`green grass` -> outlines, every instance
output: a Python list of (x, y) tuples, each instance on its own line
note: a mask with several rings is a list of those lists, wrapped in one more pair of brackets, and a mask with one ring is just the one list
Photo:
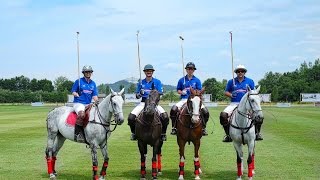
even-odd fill
[[(255, 179), (320, 179), (320, 108), (314, 107), (296, 107), (286, 108), (264, 107), (265, 120), (262, 130), (265, 140), (256, 143), (256, 172)], [(0, 105), (0, 179), (48, 179), (44, 150), (46, 146), (46, 115), (52, 107), (12, 106)], [(200, 150), (200, 160), (203, 172), (201, 179), (236, 179), (236, 156), (232, 143), (221, 143), (224, 132), (220, 125), (218, 117), (223, 107), (210, 108), (211, 118), (208, 125), (209, 136), (203, 137)], [(121, 126), (119, 126), (111, 136), (108, 143), (110, 160), (107, 172), (107, 179), (118, 180), (139, 179), (140, 165), (140, 155), (138, 150), (137, 143), (129, 140), (130, 134), (129, 127), (126, 122)], [(59, 175), (57, 179), (91, 179), (91, 158), (90, 151), (84, 145), (66, 141), (59, 154), (56, 167)], [(177, 179), (178, 173), (179, 154), (175, 136), (169, 135), (170, 126), (167, 133), (168, 138), (163, 147), (163, 174), (158, 179)], [(193, 145), (186, 145), (186, 156), (185, 179), (193, 179)], [(151, 178), (151, 150), (147, 157), (147, 176)], [(124, 112), (127, 117), (132, 107), (125, 107)], [(99, 151), (99, 165), (102, 165), (102, 157)], [(247, 149), (244, 149), (245, 155), (245, 168), (246, 164)], [(164, 107), (168, 111), (170, 107)]]

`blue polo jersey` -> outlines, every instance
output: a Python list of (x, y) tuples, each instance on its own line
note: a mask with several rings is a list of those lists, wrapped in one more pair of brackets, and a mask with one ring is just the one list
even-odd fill
[(80, 91), (79, 88), (79, 79), (76, 80), (73, 85), (72, 88), (71, 92), (80, 92), (79, 97), (74, 97), (74, 101), (73, 102), (75, 103), (90, 104), (93, 96), (97, 96), (98, 95), (98, 91), (96, 85), (94, 81), (90, 79), (90, 80), (88, 83), (85, 79), (85, 77), (81, 77), (83, 78), (80, 78)]
[(181, 90), (181, 91), (185, 89), (187, 90), (187, 94), (185, 95), (180, 95), (180, 99), (187, 99), (189, 96), (191, 92), (190, 91), (190, 87), (192, 87), (194, 89), (200, 90), (202, 89), (202, 85), (200, 80), (195, 76), (193, 75), (191, 79), (189, 79), (187, 75), (185, 76), (180, 79), (179, 80), (177, 86), (177, 91), (180, 90)]
[(238, 95), (234, 98), (231, 98), (231, 102), (235, 102), (239, 103), (241, 99), (247, 91), (247, 86), (248, 86), (252, 89), (256, 88), (255, 87), (255, 84), (253, 80), (245, 76), (242, 82), (239, 82), (237, 77), (233, 79), (235, 80), (235, 86), (233, 86), (233, 81), (231, 78), (228, 82), (225, 91), (227, 91), (231, 93), (235, 91), (237, 94)]
[(155, 89), (156, 90), (161, 94), (163, 94), (163, 87), (161, 81), (155, 78), (152, 78), (151, 81), (147, 82), (146, 79), (144, 79), (141, 81), (141, 85), (138, 81), (137, 86), (135, 93), (138, 94), (142, 88), (143, 90), (144, 88), (144, 94), (142, 96), (142, 100), (145, 100), (149, 95), (151, 90)]

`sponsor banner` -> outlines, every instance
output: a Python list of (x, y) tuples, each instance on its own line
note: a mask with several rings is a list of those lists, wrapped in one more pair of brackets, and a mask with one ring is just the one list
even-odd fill
[(320, 93), (301, 93), (300, 95), (301, 99), (301, 102), (320, 102)]
[(35, 102), (31, 103), (31, 106), (44, 106), (44, 103), (42, 102)]
[(211, 96), (213, 95), (209, 94), (204, 94), (202, 96), (203, 98), (203, 102), (211, 102)]
[(271, 102), (271, 94), (260, 94), (261, 100), (261, 102)]
[(207, 107), (217, 107), (218, 105), (218, 103), (209, 102), (205, 102), (204, 105)]
[(67, 101), (68, 103), (72, 103), (74, 100), (74, 96), (72, 94), (67, 96), (68, 100)]
[(136, 99), (136, 95), (134, 94), (125, 94), (125, 103), (127, 103), (131, 102), (138, 103), (141, 101), (141, 97), (140, 99)]
[(291, 103), (277, 103), (277, 105), (275, 106), (280, 107), (291, 107)]

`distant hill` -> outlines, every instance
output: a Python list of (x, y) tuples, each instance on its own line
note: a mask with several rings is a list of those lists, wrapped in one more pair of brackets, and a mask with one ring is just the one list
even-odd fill
[[(132, 82), (132, 78), (128, 78), (128, 79), (118, 81), (114, 83), (109, 84), (105, 84), (114, 90), (114, 91), (118, 91), (121, 89), (119, 89), (122, 84), (124, 86), (126, 90), (133, 84), (137, 84)], [(165, 92), (174, 90), (175, 92), (176, 88), (177, 87), (170, 85), (163, 85), (163, 88)]]

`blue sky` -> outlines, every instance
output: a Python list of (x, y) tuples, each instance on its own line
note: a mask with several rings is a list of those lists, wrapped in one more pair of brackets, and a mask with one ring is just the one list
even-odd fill
[(140, 54), (142, 67), (150, 62), (156, 69), (154, 76), (161, 80), (163, 84), (177, 85), (178, 78), (182, 77), (181, 44), (179, 36), (183, 36), (184, 62), (194, 61), (197, 68), (195, 75), (203, 81), (214, 76), (219, 81), (232, 78), (230, 44), (230, 37), (229, 30), (233, 32), (234, 65), (243, 64), (248, 68), (247, 76), (258, 82), (269, 71), (282, 73), (295, 70), (304, 61), (311, 62), (320, 57), (320, 2), (316, 0), (293, 1), (289, 0), (253, 1), (219, 1), (163, 0), (159, 1), (139, 0), (130, 1), (118, 0), (57, 0), (53, 1), (31, 0), (19, 0), (11, 1), (0, 0), (0, 40), (0, 53), (1, 67), (0, 78), (10, 78), (22, 75), (30, 78), (55, 80), (58, 76), (64, 76), (73, 81), (77, 78), (77, 36), (75, 32), (79, 31), (80, 57), (80, 66), (88, 64), (94, 68), (93, 78), (97, 84), (106, 83), (113, 83), (119, 80), (131, 77), (139, 77), (136, 34), (139, 29)]

